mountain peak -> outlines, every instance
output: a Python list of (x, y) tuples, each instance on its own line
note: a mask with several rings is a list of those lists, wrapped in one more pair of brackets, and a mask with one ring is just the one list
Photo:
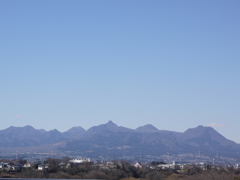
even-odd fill
[(148, 125), (141, 126), (136, 129), (137, 132), (158, 132), (159, 130), (157, 128), (150, 124), (146, 124)]
[(183, 133), (188, 133), (189, 134), (194, 133), (195, 135), (199, 135), (205, 132), (214, 131), (216, 131), (211, 127), (207, 127), (200, 125), (194, 128), (190, 128), (188, 129)]
[(110, 119), (106, 124), (114, 124)]
[(63, 132), (64, 136), (69, 138), (76, 139), (80, 138), (81, 137), (85, 134), (86, 130), (81, 127), (82, 126), (76, 126), (78, 127), (73, 127), (65, 132)]
[(73, 127), (66, 131), (67, 132), (72, 132), (75, 131), (73, 132), (80, 131), (87, 131), (85, 129), (80, 126), (75, 126), (77, 127)]
[(90, 135), (102, 132), (110, 131), (115, 132), (124, 132), (131, 131), (133, 130), (123, 127), (119, 126), (114, 123), (111, 120), (109, 121), (105, 124), (100, 124), (102, 125), (91, 127), (91, 128), (87, 130), (87, 135)]
[(184, 139), (199, 138), (197, 137), (206, 136), (204, 137), (208, 136), (212, 138), (210, 139), (214, 139), (216, 138), (218, 139), (224, 137), (220, 135), (216, 130), (211, 127), (205, 127), (201, 125), (200, 125), (194, 128), (187, 129), (183, 134)]
[(27, 125), (22, 128), (29, 129), (34, 129), (32, 126), (28, 125)]
[(119, 127), (117, 125), (110, 120), (105, 124), (105, 125), (109, 127)]
[[(221, 145), (224, 146), (234, 146), (235, 144), (234, 142), (227, 139), (216, 131), (214, 128), (210, 127), (206, 127), (199, 125), (201, 126), (194, 127), (196, 128), (191, 128), (187, 130), (182, 134), (182, 138), (183, 140), (187, 140), (188, 142), (192, 142), (196, 143), (197, 141), (201, 139), (201, 142), (212, 144), (216, 143)], [(200, 145), (203, 147), (203, 144)]]

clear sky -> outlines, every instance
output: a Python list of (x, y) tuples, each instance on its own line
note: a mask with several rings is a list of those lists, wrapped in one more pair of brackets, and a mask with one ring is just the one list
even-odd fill
[(0, 129), (4, 129), (10, 126), (20, 126), (30, 125), (36, 128), (50, 130), (55, 128), (62, 132), (76, 126), (80, 126), (87, 129), (95, 125), (103, 124), (111, 120), (118, 125), (131, 128), (135, 128), (147, 124), (151, 124), (161, 130), (171, 130), (181, 132), (199, 125), (212, 126), (225, 137), (240, 143), (240, 21), (240, 0), (196, 1), (189, 0), (151, 1), (135, 0), (127, 1), (89, 0), (85, 1), (73, 0), (0, 0)]

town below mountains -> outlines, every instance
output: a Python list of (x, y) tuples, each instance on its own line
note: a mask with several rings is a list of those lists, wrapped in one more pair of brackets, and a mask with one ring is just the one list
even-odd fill
[[(228, 159), (240, 159), (239, 153), (240, 145), (232, 141), (227, 139), (211, 127), (198, 126), (198, 127), (188, 129), (183, 133), (158, 129), (150, 124), (133, 129), (128, 128), (116, 125), (111, 120), (105, 124), (92, 127), (90, 129), (86, 130), (81, 127), (74, 127), (65, 132), (62, 133), (55, 129), (50, 131), (40, 130), (34, 128), (30, 126), (20, 127), (10, 127), (0, 131), (0, 155), (2, 156), (8, 153), (22, 154), (31, 153), (53, 154), (58, 154), (70, 156), (78, 156), (92, 158), (117, 159), (166, 160), (189, 161), (190, 158), (193, 161), (200, 157), (201, 160), (210, 161), (219, 160), (223, 157), (225, 162)], [(170, 158), (174, 156), (174, 160)]]

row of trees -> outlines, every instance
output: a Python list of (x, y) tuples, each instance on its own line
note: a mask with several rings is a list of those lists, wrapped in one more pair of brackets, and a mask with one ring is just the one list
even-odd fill
[(48, 163), (48, 168), (41, 171), (37, 170), (36, 165), (32, 168), (23, 168), (22, 171), (13, 173), (14, 172), (6, 172), (0, 171), (0, 177), (17, 178), (38, 178), (67, 179), (105, 179), (118, 180), (124, 178), (131, 178), (129, 177), (138, 178), (153, 179), (160, 180), (165, 178), (176, 172), (170, 169), (161, 171), (151, 171), (145, 168), (141, 169), (136, 168), (128, 162), (123, 161), (119, 164), (115, 164), (114, 168), (109, 168), (109, 169), (94, 165), (92, 163), (74, 164), (70, 164), (70, 166), (66, 168), (65, 166), (63, 167), (59, 166), (60, 160), (56, 159), (49, 159), (44, 163)]
[[(48, 168), (43, 171), (36, 170), (37, 165), (31, 168), (24, 168), (19, 172), (8, 172), (0, 171), (0, 177), (23, 178), (41, 178), (64, 179), (106, 179), (117, 180), (125, 178), (141, 179), (150, 180), (172, 179), (193, 180), (240, 180), (240, 171), (232, 168), (224, 169), (226, 168), (208, 168), (208, 170), (203, 170), (197, 167), (192, 168), (180, 173), (172, 169), (168, 169), (152, 170), (146, 167), (140, 169), (135, 167), (128, 162), (124, 161), (118, 162), (113, 160), (114, 168), (104, 168), (100, 166), (95, 165), (92, 163), (75, 164), (71, 164), (68, 167), (59, 165), (62, 163), (67, 163), (69, 159), (56, 159), (48, 158), (44, 163), (48, 164)], [(11, 163), (19, 163), (21, 162), (9, 162)], [(155, 162), (151, 164), (159, 164)]]

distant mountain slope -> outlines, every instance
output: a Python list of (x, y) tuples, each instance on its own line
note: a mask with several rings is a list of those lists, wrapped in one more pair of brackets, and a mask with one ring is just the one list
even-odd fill
[(0, 147), (16, 147), (35, 146), (39, 146), (45, 144), (53, 143), (58, 142), (65, 140), (67, 140), (63, 137), (62, 133), (56, 130), (47, 131), (34, 129), (34, 128), (30, 126), (20, 127), (16, 127), (12, 126), (8, 128), (0, 131)]
[(63, 133), (63, 136), (69, 139), (78, 139), (84, 136), (86, 132), (86, 130), (79, 126), (78, 127), (74, 127)]
[[(111, 122), (107, 122), (109, 123), (103, 125), (97, 126), (91, 129), (91, 133), (77, 141), (68, 142), (66, 146), (65, 150), (72, 151), (76, 150), (85, 151), (92, 151), (100, 154), (108, 152), (108, 153), (113, 155), (117, 151), (120, 153), (124, 152), (125, 155), (138, 154), (140, 153), (145, 155), (150, 154), (155, 155), (163, 153), (195, 153), (200, 151), (206, 154), (214, 154), (217, 152), (227, 156), (232, 156), (239, 148), (240, 150), (240, 145), (236, 143), (225, 138), (212, 128), (208, 127), (199, 126), (195, 128), (189, 129), (183, 133), (174, 132), (170, 131), (160, 130), (151, 125), (147, 125), (140, 127), (135, 130), (124, 129), (124, 131), (115, 124)], [(121, 148), (122, 152), (119, 151)]]
[(181, 139), (187, 142), (193, 142), (197, 139), (203, 139), (206, 141), (204, 142), (211, 141), (215, 141), (219, 143), (219, 145), (224, 146), (235, 146), (236, 144), (236, 143), (232, 141), (227, 139), (211, 127), (207, 127), (199, 126), (198, 127), (189, 129), (184, 132), (180, 138)]
[(150, 124), (140, 127), (135, 130), (119, 128), (117, 125), (111, 122), (107, 123), (93, 128), (89, 130), (91, 135), (92, 136), (87, 135), (77, 141), (67, 142), (65, 150), (69, 151), (74, 150), (94, 152), (98, 154), (104, 153), (108, 152), (109, 155), (116, 155), (116, 151), (119, 154), (124, 153), (124, 155), (139, 154), (145, 154), (159, 155), (163, 153), (196, 153), (200, 151), (204, 154), (212, 155), (218, 153), (227, 156), (229, 155), (234, 156), (239, 149), (240, 151), (240, 145), (236, 143), (225, 138), (212, 128), (208, 127), (199, 126), (195, 128), (189, 129), (183, 133), (161, 130), (159, 130)]
[(20, 146), (20, 147), (24, 146), (35, 145), (39, 145), (39, 137), (41, 137), (43, 133), (42, 131), (38, 131), (32, 127), (30, 126), (20, 127), (16, 127), (12, 126), (8, 128), (0, 131), (0, 147), (11, 147)]
[(149, 155), (158, 155), (169, 152), (175, 153), (184, 152), (190, 153), (194, 148), (187, 144), (183, 142), (179, 142), (174, 134), (172, 135), (167, 134), (163, 133), (149, 133), (127, 132), (116, 132), (107, 130), (109, 131), (93, 134), (92, 136), (88, 136), (76, 141), (72, 141), (67, 143), (64, 150), (69, 151), (92, 152), (99, 155), (103, 155), (107, 153), (110, 156), (116, 157), (115, 156), (123, 154), (129, 156), (136, 154)]
[(131, 155), (135, 154), (150, 155), (157, 155), (169, 153), (175, 154), (188, 153), (196, 153), (200, 151), (203, 154), (207, 154), (209, 155), (218, 153), (227, 157), (234, 157), (240, 149), (240, 145), (224, 137), (211, 127), (206, 127), (200, 126), (186, 130), (184, 133), (163, 130), (159, 130), (150, 124), (139, 127), (135, 130), (119, 126), (110, 121), (105, 124), (103, 124), (89, 128), (87, 131), (80, 127), (74, 127), (65, 132), (62, 133), (55, 129), (50, 131), (38, 130), (30, 126), (20, 127), (14, 127), (12, 126), (4, 130), (0, 130), (0, 147), (18, 147), (43, 146), (47, 144), (66, 144), (66, 147), (61, 146), (63, 151), (77, 151), (89, 153), (91, 152), (97, 155), (101, 155), (108, 153), (109, 156), (116, 157), (120, 155)]
[(194, 147), (200, 151), (203, 152), (207, 153), (214, 152), (212, 153), (221, 152), (225, 155), (229, 153), (231, 153), (239, 151), (240, 147), (240, 145), (232, 141), (227, 139), (211, 127), (207, 127), (199, 126), (198, 127), (189, 129), (187, 130), (179, 136), (179, 140), (180, 140)]

